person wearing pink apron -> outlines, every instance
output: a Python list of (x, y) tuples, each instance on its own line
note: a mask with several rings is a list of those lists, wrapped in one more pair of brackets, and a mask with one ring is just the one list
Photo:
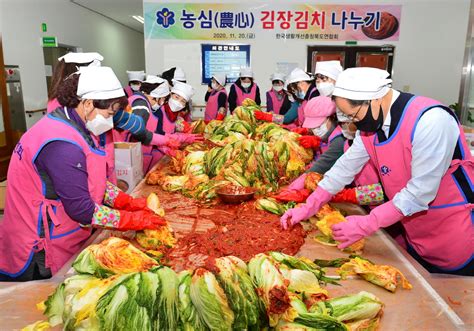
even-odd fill
[(405, 245), (409, 253), (430, 272), (464, 275), (474, 275), (474, 237), (473, 214), (474, 195), (472, 185), (474, 178), (473, 158), (467, 145), (463, 130), (452, 110), (433, 99), (400, 92), (390, 88), (391, 80), (387, 71), (373, 68), (350, 68), (340, 74), (333, 93), (338, 108), (353, 120), (361, 134), (355, 138), (352, 146), (338, 161), (319, 184), (317, 190), (309, 197), (305, 205), (287, 211), (281, 219), (282, 226), (297, 223), (318, 211), (320, 207), (349, 182), (368, 160), (372, 161), (376, 168), (388, 201), (372, 210), (368, 216), (348, 216), (347, 221), (333, 226), (334, 239), (340, 242), (339, 248), (344, 248), (384, 227), (400, 222), (404, 231)]
[(285, 75), (281, 73), (273, 73), (270, 79), (272, 83), (272, 88), (268, 91), (266, 93), (267, 112), (284, 115), (284, 113), (280, 112), (285, 101), (287, 97), (286, 91), (284, 89)]
[(235, 108), (242, 105), (242, 103), (245, 99), (249, 99), (254, 100), (257, 105), (261, 106), (260, 91), (258, 85), (254, 81), (254, 76), (253, 72), (251, 68), (241, 68), (239, 79), (235, 83), (231, 85), (228, 99), (230, 112), (233, 113)]
[(211, 84), (205, 96), (206, 105), (205, 112), (205, 121), (218, 120), (223, 120), (227, 113), (228, 103), (227, 98), (228, 100), (227, 92), (225, 88), (226, 80), (226, 75), (221, 73), (212, 75)]
[(23, 135), (13, 152), (8, 171), (8, 186), (4, 218), (0, 226), (0, 281), (24, 281), (51, 277), (78, 251), (91, 234), (91, 226), (125, 230), (156, 228), (165, 224), (164, 220), (147, 210), (145, 199), (133, 199), (111, 184), (107, 184), (105, 152), (97, 148), (92, 137), (107, 129), (108, 119), (123, 101), (124, 92), (112, 69), (105, 67), (83, 69), (60, 88), (58, 96), (61, 103), (70, 105), (76, 108), (59, 108), (44, 117)]
[(128, 79), (128, 84), (124, 89), (126, 96), (128, 97), (132, 96), (134, 92), (136, 92), (140, 90), (141, 83), (145, 80), (145, 72), (143, 71), (127, 71)]

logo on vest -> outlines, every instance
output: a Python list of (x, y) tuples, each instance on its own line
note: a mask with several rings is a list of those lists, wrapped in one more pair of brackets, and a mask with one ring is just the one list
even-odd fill
[(14, 151), (13, 152), (17, 154), (19, 158), (19, 160), (22, 160), (22, 154), (24, 150), (21, 143), (19, 142), (15, 147)]
[(390, 171), (391, 173), (391, 169), (390, 169), (386, 166), (385, 165), (380, 168), (381, 170), (382, 175), (387, 175)]

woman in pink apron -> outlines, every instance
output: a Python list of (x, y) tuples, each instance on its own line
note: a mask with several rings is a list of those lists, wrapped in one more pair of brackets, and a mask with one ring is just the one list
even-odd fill
[(225, 88), (226, 80), (226, 75), (222, 73), (218, 73), (213, 75), (211, 81), (211, 85), (208, 90), (205, 96), (206, 105), (204, 121), (219, 120), (223, 120), (227, 113), (228, 104), (227, 99), (227, 93)]
[(132, 96), (134, 92), (136, 92), (140, 90), (141, 83), (145, 80), (145, 72), (143, 71), (127, 71), (128, 79), (128, 84), (124, 89), (125, 92), (127, 97), (128, 97)]
[(317, 189), (307, 200), (305, 205), (287, 211), (281, 220), (283, 226), (296, 223), (312, 215), (348, 182), (353, 180), (356, 173), (370, 160), (375, 166), (387, 197), (389, 201), (375, 208), (366, 216), (349, 216), (345, 222), (333, 226), (334, 239), (340, 242), (339, 248), (344, 248), (384, 227), (400, 222), (403, 227), (405, 244), (409, 253), (430, 272), (466, 275), (474, 275), (474, 228), (472, 219), (474, 199), (472, 184), (474, 177), (473, 159), (466, 142), (463, 130), (453, 112), (436, 100), (397, 91), (390, 88), (389, 72), (373, 68), (351, 68), (344, 71), (338, 78), (333, 94), (338, 108), (352, 119), (361, 134), (355, 138), (353, 145), (338, 161), (319, 184)]
[(228, 99), (230, 112), (232, 113), (236, 107), (241, 106), (243, 101), (248, 98), (255, 101), (257, 105), (261, 104), (260, 94), (260, 90), (258, 86), (254, 81), (254, 76), (253, 72), (251, 68), (241, 68), (239, 79), (235, 83), (231, 85)]
[(58, 108), (43, 118), (24, 134), (13, 152), (8, 171), (8, 185), (4, 218), (0, 226), (0, 281), (24, 281), (48, 278), (55, 274), (82, 246), (89, 237), (93, 227), (121, 230), (155, 229), (165, 224), (164, 220), (146, 209), (145, 199), (133, 199), (106, 181), (106, 154), (96, 146), (94, 136), (98, 136), (113, 127), (112, 116), (126, 101), (123, 90), (112, 69), (105, 67), (82, 67), (79, 74), (74, 74), (58, 88), (58, 99), (64, 108)]
[(285, 82), (285, 78), (284, 74), (278, 73), (274, 73), (271, 77), (272, 87), (266, 94), (267, 112), (271, 113), (284, 115), (287, 111), (282, 111), (283, 106), (288, 97), (286, 92), (284, 89)]

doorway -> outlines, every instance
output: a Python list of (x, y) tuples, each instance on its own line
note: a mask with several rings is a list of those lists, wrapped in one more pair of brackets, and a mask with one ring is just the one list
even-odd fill
[(45, 64), (46, 79), (48, 94), (49, 96), (51, 85), (51, 81), (54, 70), (58, 61), (58, 58), (70, 52), (77, 52), (77, 47), (59, 44), (58, 47), (43, 47), (44, 62)]
[(307, 59), (307, 69), (314, 73), (316, 64), (319, 61), (323, 61), (336, 60), (340, 61), (344, 69), (354, 67), (373, 67), (385, 70), (392, 74), (395, 46), (391, 45), (385, 45), (383, 46), (308, 46)]

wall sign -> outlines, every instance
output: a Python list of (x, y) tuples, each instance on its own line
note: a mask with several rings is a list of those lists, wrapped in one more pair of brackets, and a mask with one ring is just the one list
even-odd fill
[(271, 38), (281, 40), (314, 40), (335, 41), (378, 40), (391, 41), (399, 39), (399, 35), (401, 15), (401, 5), (348, 5), (273, 3), (224, 3), (163, 3), (163, 1), (144, 2), (145, 26), (145, 39), (152, 39), (219, 40), (249, 40), (263, 38)]
[(211, 80), (213, 74), (220, 73), (225, 73), (227, 76), (227, 82), (235, 82), (239, 76), (240, 70), (241, 68), (250, 66), (250, 45), (218, 44), (201, 44), (202, 84), (208, 84)]

